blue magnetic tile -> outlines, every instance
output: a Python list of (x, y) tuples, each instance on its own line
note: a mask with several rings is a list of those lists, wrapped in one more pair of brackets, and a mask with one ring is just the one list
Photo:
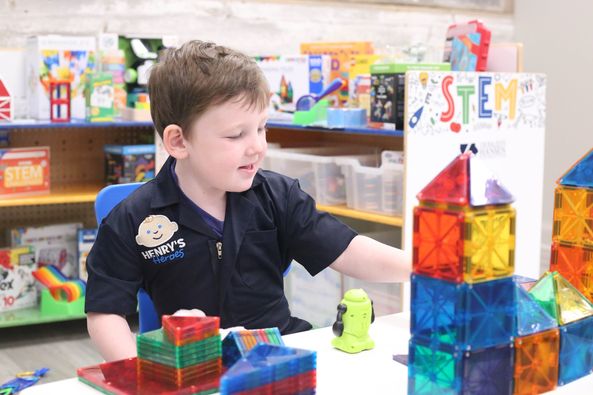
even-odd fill
[(516, 286), (512, 278), (509, 277), (471, 285), (467, 285), (467, 294), (465, 298), (465, 324), (463, 345), (467, 348), (484, 348), (500, 344), (508, 343), (512, 341), (516, 328), (515, 318), (516, 314), (515, 291)]
[(535, 299), (532, 298), (528, 292), (519, 285), (516, 286), (517, 308), (517, 336), (525, 336), (557, 327), (557, 321), (544, 310)]
[(412, 286), (411, 329), (412, 335), (430, 342), (454, 345), (462, 349), (483, 348), (499, 344), (508, 343), (513, 337), (516, 330), (515, 317), (516, 313), (515, 298), (515, 283), (511, 277), (474, 284), (457, 284), (418, 275), (412, 275)]
[(593, 368), (593, 315), (580, 320), (560, 327), (560, 344), (559, 367), (559, 379), (558, 384), (563, 385), (589, 374)]
[(233, 365), (221, 378), (220, 389), (222, 394), (248, 390), (296, 375), (311, 371), (316, 369), (316, 352), (260, 343), (253, 348), (248, 354)]
[(463, 299), (463, 285), (419, 275), (412, 275), (411, 286), (411, 334), (420, 338), (434, 343), (457, 344), (459, 337), (459, 332)]
[(498, 395), (509, 394), (513, 394), (514, 355), (512, 343), (498, 346), (466, 352), (463, 357), (463, 376), (462, 380), (463, 394)]
[(579, 187), (593, 188), (593, 148), (579, 161), (568, 170), (566, 174), (562, 176), (558, 182), (559, 184), (563, 185)]
[[(242, 357), (244, 357), (251, 348), (246, 345), (244, 340), (246, 331), (251, 334), (250, 338), (259, 344), (264, 343), (279, 345), (284, 345), (279, 329), (276, 327), (270, 328), (254, 330), (231, 331), (222, 341), (222, 358), (223, 366), (229, 368)], [(263, 337), (262, 332), (265, 332), (267, 340)]]
[(413, 337), (409, 344), (408, 375), (408, 395), (457, 394), (461, 388), (462, 358), (462, 353), (449, 345), (431, 343), (415, 337)]

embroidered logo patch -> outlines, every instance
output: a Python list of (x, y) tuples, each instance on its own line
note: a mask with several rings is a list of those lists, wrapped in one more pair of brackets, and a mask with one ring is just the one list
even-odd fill
[(177, 223), (169, 220), (166, 216), (160, 215), (150, 215), (140, 224), (136, 238), (137, 244), (143, 246), (151, 248), (141, 252), (145, 260), (151, 260), (156, 264), (166, 263), (184, 257), (184, 251), (185, 243), (183, 238), (170, 241), (174, 234), (179, 228)]

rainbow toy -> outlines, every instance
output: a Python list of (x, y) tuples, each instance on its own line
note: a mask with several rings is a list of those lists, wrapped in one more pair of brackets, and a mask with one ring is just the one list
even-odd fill
[(52, 296), (55, 300), (62, 301), (72, 302), (85, 295), (86, 285), (84, 281), (80, 280), (71, 280), (64, 276), (60, 270), (55, 265), (48, 265), (40, 268), (32, 273), (36, 280), (48, 288)]

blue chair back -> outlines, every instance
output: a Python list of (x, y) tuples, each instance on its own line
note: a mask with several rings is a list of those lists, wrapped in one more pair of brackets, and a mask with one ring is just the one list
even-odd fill
[[(104, 188), (99, 192), (95, 201), (95, 212), (97, 224), (100, 224), (113, 208), (133, 192), (144, 183), (130, 183), (126, 184), (117, 184), (108, 186)], [(142, 289), (140, 289), (137, 296), (138, 300), (139, 318), (139, 332), (142, 333), (160, 328), (160, 322), (152, 301), (147, 293)]]

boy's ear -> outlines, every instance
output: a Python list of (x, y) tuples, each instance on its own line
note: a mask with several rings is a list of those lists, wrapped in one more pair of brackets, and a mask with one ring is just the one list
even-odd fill
[(183, 135), (183, 132), (180, 126), (174, 124), (170, 124), (164, 129), (163, 134), (163, 143), (167, 152), (173, 157), (177, 159), (183, 159), (187, 157), (187, 153), (186, 140)]

